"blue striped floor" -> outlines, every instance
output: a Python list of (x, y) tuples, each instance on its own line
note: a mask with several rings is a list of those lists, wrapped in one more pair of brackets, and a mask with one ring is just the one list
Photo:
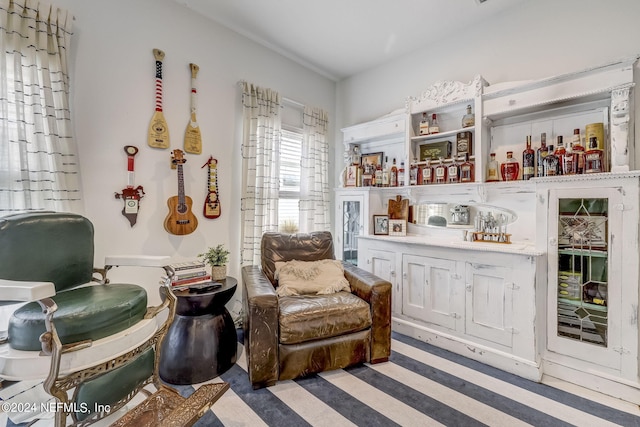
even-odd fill
[[(295, 380), (279, 382), (276, 386), (254, 391), (248, 380), (245, 357), (239, 344), (239, 362), (218, 379), (231, 383), (231, 388), (195, 426), (211, 426), (374, 426), (592, 426), (640, 426), (640, 409), (624, 402), (612, 406), (543, 384), (536, 383), (394, 332), (391, 357), (388, 363), (358, 366)], [(193, 386), (183, 386), (180, 391), (188, 395), (194, 390)]]
[[(276, 426), (280, 427), (321, 426), (333, 427), (352, 426), (503, 426), (507, 427), (528, 426), (595, 426), (640, 426), (640, 409), (636, 406), (617, 400), (600, 396), (589, 398), (593, 393), (574, 393), (527, 380), (481, 363), (399, 334), (393, 333), (392, 352), (390, 362), (373, 365), (366, 364), (341, 370), (326, 372), (305, 378), (280, 382), (266, 389), (253, 390), (248, 380), (242, 343), (238, 343), (238, 361), (231, 369), (212, 381), (227, 381), (232, 386), (197, 423), (197, 427), (221, 426), (232, 427)], [(190, 386), (176, 386), (184, 396), (190, 394), (200, 385)], [(50, 425), (44, 420), (34, 424), (38, 427)], [(14, 426), (10, 421), (6, 427)]]

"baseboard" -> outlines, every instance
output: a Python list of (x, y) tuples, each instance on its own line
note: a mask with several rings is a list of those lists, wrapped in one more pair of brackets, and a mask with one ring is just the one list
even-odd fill
[(584, 388), (638, 405), (640, 401), (640, 384), (627, 381), (599, 372), (590, 372), (585, 369), (580, 369), (550, 360), (546, 359), (541, 362), (544, 374), (542, 382), (545, 382), (545, 377), (549, 376)]
[(394, 317), (392, 319), (392, 329), (397, 332), (405, 335), (461, 355), (536, 382), (540, 382), (542, 377), (542, 372), (540, 364), (535, 361), (527, 360), (506, 352), (459, 337), (441, 332), (437, 330), (401, 319)]

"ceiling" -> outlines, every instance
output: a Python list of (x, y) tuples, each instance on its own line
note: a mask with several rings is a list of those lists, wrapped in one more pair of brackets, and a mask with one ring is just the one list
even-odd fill
[(526, 0), (173, 0), (178, 3), (275, 51), (333, 80), (338, 81), (429, 45), (468, 26), (518, 6)]

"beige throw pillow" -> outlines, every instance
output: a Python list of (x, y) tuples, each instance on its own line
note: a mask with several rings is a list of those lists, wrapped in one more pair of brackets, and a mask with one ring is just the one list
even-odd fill
[(316, 261), (302, 261), (294, 260), (286, 262), (276, 262), (275, 278), (278, 280), (277, 296), (305, 295), (314, 294), (318, 295), (335, 293), (341, 291), (350, 291), (350, 287), (348, 282), (344, 275), (344, 270), (341, 262), (337, 260), (327, 259)]

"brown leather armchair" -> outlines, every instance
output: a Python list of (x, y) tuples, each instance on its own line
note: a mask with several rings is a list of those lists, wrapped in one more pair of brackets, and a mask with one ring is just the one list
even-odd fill
[(242, 268), (243, 288), (243, 324), (245, 349), (249, 377), (254, 389), (273, 385), (279, 380), (291, 379), (318, 372), (341, 368), (364, 362), (377, 363), (387, 361), (390, 354), (391, 332), (391, 283), (350, 264), (342, 263), (351, 292), (343, 291), (327, 295), (277, 296), (278, 282), (275, 277), (277, 261), (312, 261), (335, 258), (331, 232), (315, 232), (307, 234), (285, 234), (269, 232), (263, 235), (261, 244), (262, 266), (247, 266)]

